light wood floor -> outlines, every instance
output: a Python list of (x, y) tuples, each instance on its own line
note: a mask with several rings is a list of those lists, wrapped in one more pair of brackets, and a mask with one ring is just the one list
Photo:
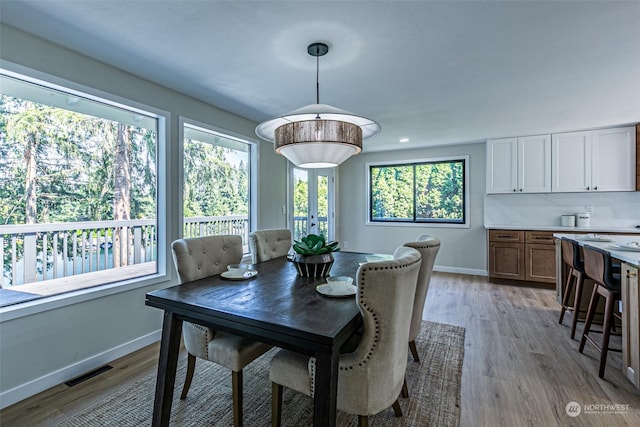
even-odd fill
[[(622, 376), (620, 354), (610, 353), (604, 381), (597, 377), (597, 353), (588, 345), (584, 354), (577, 353), (578, 342), (569, 338), (570, 313), (566, 316), (564, 325), (558, 325), (559, 306), (555, 300), (555, 291), (516, 286), (491, 284), (483, 277), (436, 273), (431, 284), (425, 312), (425, 319), (466, 327), (466, 334), (461, 396), (462, 408), (461, 426), (620, 426), (640, 426), (640, 393)], [(61, 385), (0, 411), (0, 423), (3, 427), (16, 426), (41, 426), (50, 425), (83, 409), (150, 372), (155, 372), (159, 345), (153, 345), (113, 362), (114, 369), (71, 388)], [(566, 415), (565, 408), (571, 400), (583, 405), (628, 405), (628, 409), (620, 414), (604, 413), (595, 406), (590, 414), (583, 413), (574, 419)], [(620, 345), (620, 337), (615, 337), (612, 344)], [(576, 336), (581, 334), (581, 323)]]

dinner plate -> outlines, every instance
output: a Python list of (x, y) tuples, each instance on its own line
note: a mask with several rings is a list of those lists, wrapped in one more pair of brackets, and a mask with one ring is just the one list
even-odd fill
[(613, 246), (613, 249), (619, 250), (628, 251), (640, 252), (640, 242), (619, 242)]
[(256, 270), (248, 270), (241, 274), (234, 273), (227, 271), (221, 273), (221, 277), (222, 277), (229, 280), (246, 280), (250, 279), (254, 277), (258, 274)]
[(611, 242), (614, 240), (606, 236), (600, 235), (587, 235), (582, 238), (582, 240), (586, 241), (603, 242)]
[(324, 283), (316, 287), (317, 292), (323, 295), (331, 297), (345, 297), (355, 295), (357, 288), (356, 286), (351, 284), (345, 283), (332, 284)]

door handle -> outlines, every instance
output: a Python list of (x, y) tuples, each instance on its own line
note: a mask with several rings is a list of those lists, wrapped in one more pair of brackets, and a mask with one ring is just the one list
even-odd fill
[(316, 226), (316, 223), (311, 223), (311, 225), (312, 227)]

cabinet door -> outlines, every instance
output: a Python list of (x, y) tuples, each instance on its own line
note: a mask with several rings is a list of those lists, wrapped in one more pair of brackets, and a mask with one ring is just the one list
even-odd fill
[(489, 275), (493, 278), (499, 278), (523, 280), (525, 276), (524, 272), (525, 264), (524, 244), (520, 243), (489, 242)]
[(638, 275), (638, 269), (630, 265), (622, 263), (621, 288), (622, 311), (623, 351), (623, 373), (636, 387), (640, 387), (640, 295)]
[(572, 132), (552, 135), (552, 192), (579, 192), (590, 191), (591, 187), (591, 132)]
[(512, 193), (517, 191), (517, 138), (505, 138), (507, 139), (491, 140), (487, 141), (487, 175), (486, 193)]
[(518, 160), (517, 164), (518, 182), (518, 192), (531, 193), (536, 193), (551, 192), (551, 135), (541, 135), (539, 136), (534, 136), (518, 138), (518, 148), (517, 152)]
[(546, 244), (531, 244), (527, 243), (525, 246), (526, 254), (526, 265), (525, 280), (540, 282), (555, 283), (556, 281), (556, 254), (554, 245)]
[(631, 127), (606, 129), (592, 131), (592, 191), (635, 191), (636, 185), (636, 166), (635, 161), (636, 157), (635, 128)]

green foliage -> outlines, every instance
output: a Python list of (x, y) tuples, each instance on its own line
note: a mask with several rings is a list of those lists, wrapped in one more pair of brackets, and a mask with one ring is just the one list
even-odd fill
[(307, 234), (309, 235), (302, 237), (299, 241), (294, 239), (293, 249), (299, 254), (307, 256), (323, 254), (339, 251), (338, 242), (333, 242), (327, 243), (324, 235)]

